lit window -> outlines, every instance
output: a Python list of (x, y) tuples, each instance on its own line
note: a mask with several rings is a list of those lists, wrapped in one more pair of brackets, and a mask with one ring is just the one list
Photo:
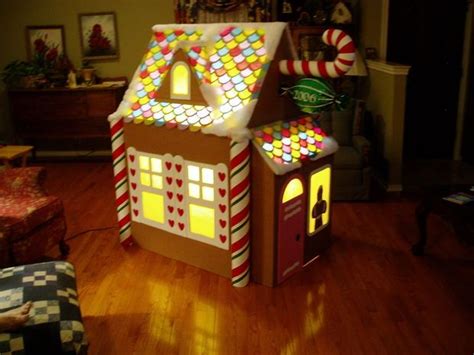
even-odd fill
[(163, 180), (162, 176), (158, 175), (152, 175), (152, 187), (156, 189), (162, 189), (163, 187)]
[(202, 186), (202, 198), (207, 201), (214, 201), (214, 189), (211, 187), (204, 186), (203, 188)]
[(151, 158), (151, 168), (152, 172), (157, 173), (161, 173), (162, 171), (162, 163), (161, 159), (155, 158)]
[(159, 158), (150, 157), (145, 155), (140, 155), (139, 157), (140, 179), (140, 183), (142, 186), (151, 187), (159, 190), (163, 189), (162, 164), (162, 160)]
[(150, 170), (150, 166), (149, 164), (150, 160), (149, 157), (141, 155), (139, 158), (139, 166), (141, 170)]
[(198, 184), (190, 183), (189, 184), (189, 196), (194, 198), (199, 199), (200, 197), (200, 187)]
[(308, 221), (307, 225), (308, 229), (308, 235), (313, 235), (327, 226), (329, 222), (330, 212), (330, 193), (331, 167), (326, 165), (315, 171), (311, 175), (309, 181), (308, 204)]
[(164, 223), (164, 199), (162, 195), (151, 193), (143, 190), (142, 195), (142, 203), (143, 213), (144, 217), (155, 222)]
[(175, 63), (172, 68), (171, 73), (171, 98), (178, 99), (185, 99), (190, 100), (190, 70), (187, 64), (181, 61)]
[(143, 171), (140, 175), (140, 183), (145, 186), (150, 186), (151, 184), (150, 174), (148, 173), (143, 173)]
[(200, 171), (199, 167), (191, 165), (189, 165), (188, 168), (188, 179), (192, 181), (200, 181)]
[(211, 169), (207, 168), (203, 168), (202, 171), (202, 179), (204, 183), (209, 184), (213, 184), (214, 182), (214, 171)]
[(287, 185), (283, 194), (282, 203), (288, 202), (289, 201), (299, 196), (303, 193), (303, 186), (301, 180), (298, 178), (294, 178)]
[(213, 208), (204, 207), (193, 204), (189, 204), (190, 226), (190, 231), (195, 234), (214, 239), (215, 231), (215, 212)]

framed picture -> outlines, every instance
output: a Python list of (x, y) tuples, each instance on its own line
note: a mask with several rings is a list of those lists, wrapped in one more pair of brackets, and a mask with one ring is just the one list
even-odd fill
[(118, 37), (116, 21), (116, 17), (114, 12), (105, 12), (103, 13), (95, 13), (79, 14), (79, 26), (80, 30), (82, 54), (83, 60), (100, 60), (119, 59)]
[(64, 25), (46, 25), (44, 26), (26, 26), (26, 34), (27, 54), (28, 60), (32, 60), (36, 56), (40, 56), (43, 58), (50, 58), (52, 61), (61, 55), (65, 55)]

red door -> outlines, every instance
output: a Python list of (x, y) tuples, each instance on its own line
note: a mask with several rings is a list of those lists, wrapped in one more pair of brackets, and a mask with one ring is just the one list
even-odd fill
[(277, 283), (280, 283), (303, 268), (303, 252), (305, 233), (305, 224), (306, 192), (304, 189), (305, 184), (301, 175), (291, 175), (285, 183), (280, 196), (279, 212), (278, 217), (278, 241), (277, 246), (278, 250), (277, 269)]

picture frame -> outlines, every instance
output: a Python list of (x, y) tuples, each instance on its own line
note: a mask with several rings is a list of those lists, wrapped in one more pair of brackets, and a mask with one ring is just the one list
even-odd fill
[(101, 12), (97, 13), (89, 13), (79, 14), (79, 21), (80, 37), (82, 57), (83, 60), (92, 61), (117, 60), (119, 57), (119, 46), (117, 26), (116, 16), (115, 12)]
[(34, 59), (34, 57), (40, 53), (44, 56), (53, 55), (56, 57), (66, 55), (64, 27), (63, 25), (43, 25), (39, 26), (26, 26), (26, 37), (27, 57), (30, 61)]

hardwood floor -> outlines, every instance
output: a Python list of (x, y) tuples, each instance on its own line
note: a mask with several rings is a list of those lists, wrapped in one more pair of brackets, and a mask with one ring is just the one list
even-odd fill
[[(334, 203), (333, 226), (334, 242), (330, 249), (308, 268), (276, 289), (254, 284), (242, 289), (233, 288), (229, 280), (136, 247), (125, 251), (118, 243), (117, 228), (83, 234), (70, 241), (71, 253), (69, 260), (76, 266), (81, 307), (90, 344), (90, 354), (410, 354), (473, 354), (474, 347), (474, 251), (459, 244), (448, 226), (438, 218), (430, 218), (427, 255), (423, 257), (411, 256), (410, 247), (417, 237), (414, 215), (415, 201), (404, 198), (394, 201), (363, 203)], [(85, 230), (116, 225), (111, 163), (102, 162), (44, 164), (48, 169), (47, 185), (50, 192), (58, 195), (64, 200), (68, 225), (68, 237)]]

